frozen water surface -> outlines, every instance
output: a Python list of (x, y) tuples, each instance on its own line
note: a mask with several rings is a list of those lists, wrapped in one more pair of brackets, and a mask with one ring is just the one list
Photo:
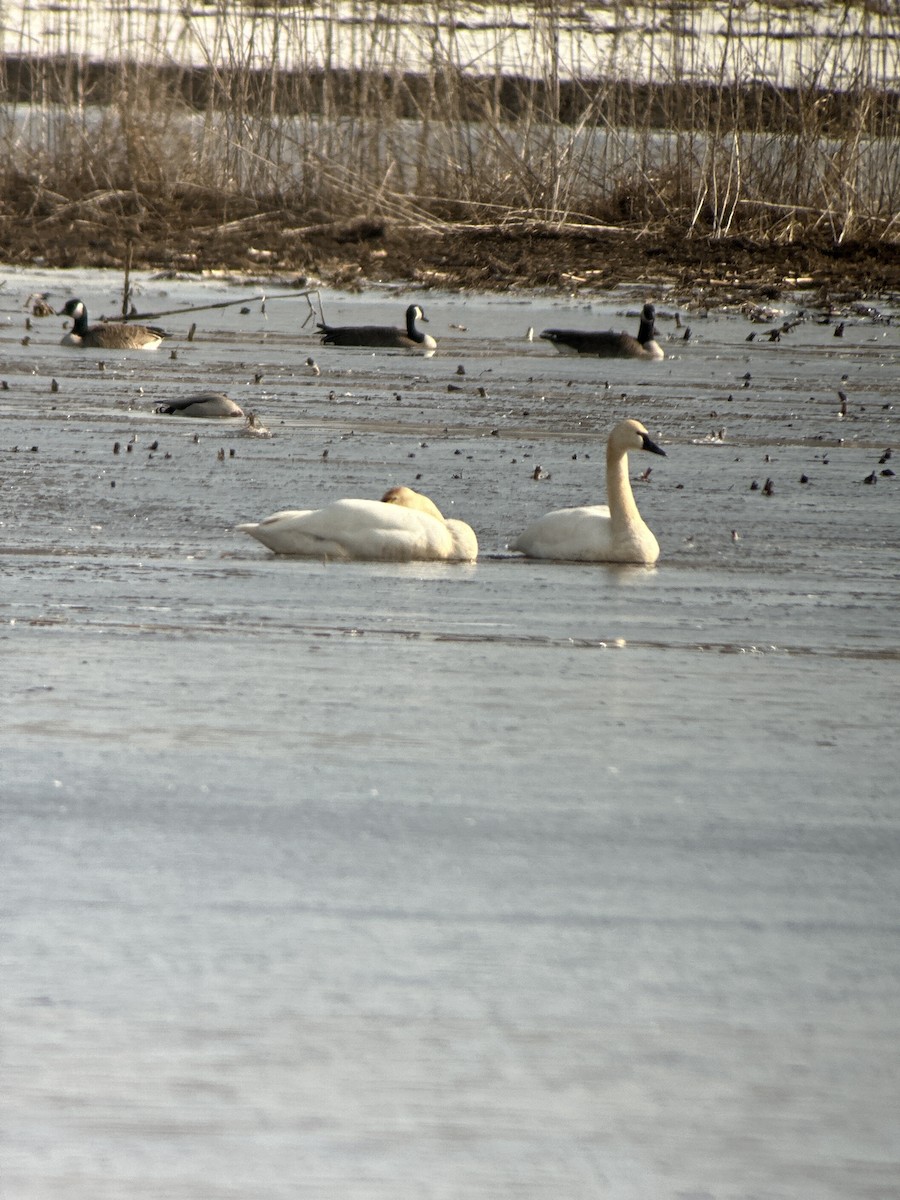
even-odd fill
[[(681, 313), (692, 340), (678, 341), (672, 306), (656, 296), (668, 359), (662, 364), (568, 359), (525, 333), (551, 324), (634, 329), (642, 292), (625, 290), (598, 300), (419, 293), (441, 347), (431, 360), (318, 347), (301, 297), (164, 319), (176, 337), (153, 355), (66, 351), (58, 317), (24, 324), (31, 291), (84, 297), (92, 316), (115, 312), (118, 276), (9, 272), (0, 296), (0, 436), (3, 795), (3, 1182), (9, 1199), (514, 1200), (894, 1200), (900, 1171), (898, 1121), (897, 486), (883, 452), (896, 442), (900, 329), (885, 317), (847, 309), (843, 339), (812, 315), (774, 344), (741, 312)], [(231, 527), (284, 507), (318, 506), (344, 495), (376, 497), (396, 482), (415, 485), (478, 530), (483, 554), (476, 566), (332, 564), (278, 559)], [(663, 548), (656, 570), (523, 562), (504, 543), (541, 511), (603, 499), (603, 441), (621, 416), (641, 418), (669, 455), (631, 457), (637, 501)], [(271, 439), (244, 437), (241, 426), (152, 415), (165, 397), (220, 388), (267, 424)], [(136, 304), (148, 312), (260, 294), (251, 283), (140, 278)], [(321, 295), (329, 321), (401, 320), (410, 290)]]

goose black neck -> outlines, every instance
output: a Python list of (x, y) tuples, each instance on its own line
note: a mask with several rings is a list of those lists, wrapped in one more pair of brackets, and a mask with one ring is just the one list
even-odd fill
[(425, 338), (425, 334), (416, 327), (416, 311), (414, 307), (407, 309), (406, 322), (407, 333), (410, 339), (418, 343), (424, 342)]
[(77, 336), (82, 336), (87, 332), (88, 326), (88, 317), (86, 309), (82, 304), (73, 317), (73, 322), (72, 333)]
[(653, 339), (655, 331), (655, 312), (651, 309), (649, 311), (646, 309), (642, 312), (637, 340), (642, 345)]

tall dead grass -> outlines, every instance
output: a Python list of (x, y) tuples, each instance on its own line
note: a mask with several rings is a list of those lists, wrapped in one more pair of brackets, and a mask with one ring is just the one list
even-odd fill
[(417, 225), (619, 224), (676, 227), (687, 235), (764, 237), (788, 241), (811, 230), (833, 239), (895, 239), (900, 209), (900, 17), (891, 1), (732, 0), (715, 6), (705, 0), (612, 0), (574, 12), (558, 0), (536, 0), (521, 9), (471, 6), (461, 11), (447, 0), (411, 4), (329, 0), (313, 8), (218, 1), (201, 12), (161, 2), (134, 9), (124, 0), (107, 0), (107, 5), (61, 8), (51, 43), (26, 26), (1, 64), (0, 195), (28, 194), (34, 214), (67, 204), (127, 220), (187, 194), (215, 197), (217, 220), (280, 206), (301, 222), (365, 216)]

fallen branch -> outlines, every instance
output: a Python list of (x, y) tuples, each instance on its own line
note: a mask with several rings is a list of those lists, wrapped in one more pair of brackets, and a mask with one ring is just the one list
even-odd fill
[(266, 303), (271, 300), (306, 298), (309, 308), (314, 312), (314, 307), (310, 299), (313, 295), (317, 298), (320, 316), (322, 309), (319, 289), (312, 290), (270, 294), (263, 293), (255, 296), (176, 309), (142, 313), (132, 311), (125, 317), (117, 319), (124, 321), (140, 321), (153, 320), (176, 315), (187, 315), (202, 311), (222, 309), (234, 305), (261, 302), (264, 310)]

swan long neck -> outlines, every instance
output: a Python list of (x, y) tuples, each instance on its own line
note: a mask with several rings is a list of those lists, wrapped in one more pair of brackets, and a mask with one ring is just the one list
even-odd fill
[(606, 474), (607, 496), (611, 522), (615, 529), (638, 526), (643, 524), (632, 490), (628, 474), (628, 459), (627, 452), (607, 445)]

